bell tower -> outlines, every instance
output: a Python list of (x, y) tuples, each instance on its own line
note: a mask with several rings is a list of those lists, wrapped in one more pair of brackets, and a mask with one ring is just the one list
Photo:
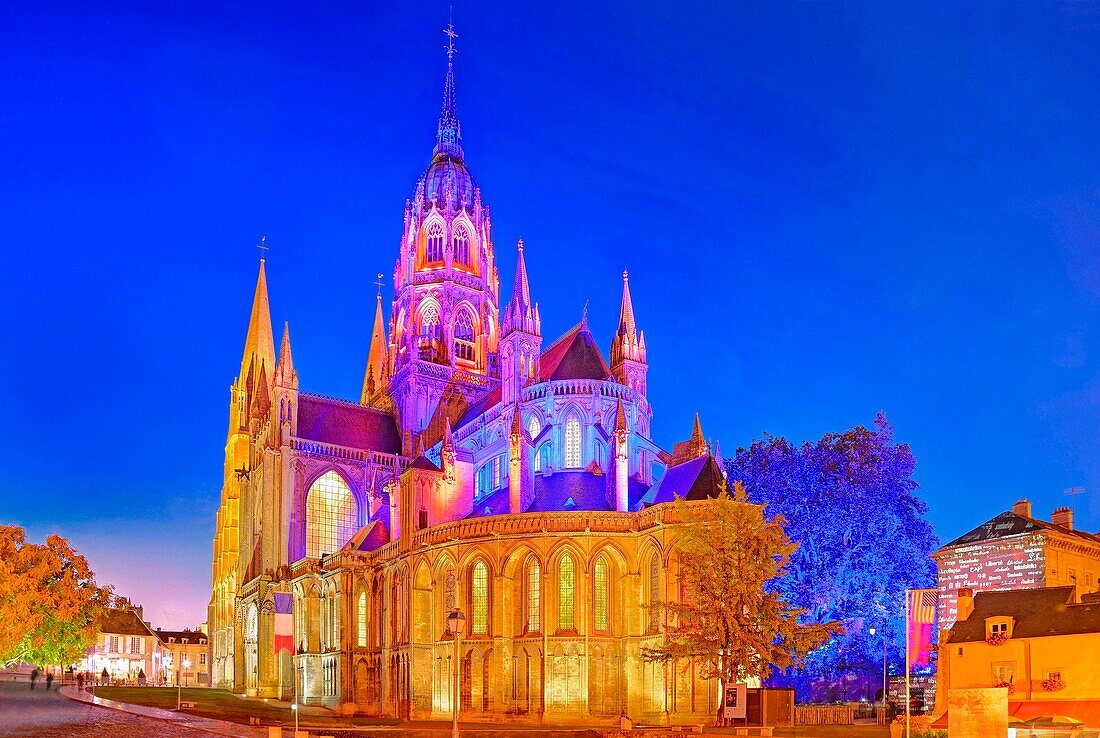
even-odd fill
[(437, 128), (437, 141), (429, 167), (419, 179), (413, 197), (406, 202), (402, 240), (394, 272), (394, 294), (389, 335), (388, 364), (389, 389), (405, 455), (412, 455), (419, 445), (429, 447), (442, 438), (446, 420), (456, 422), (472, 400), (490, 390), (499, 380), (497, 345), (499, 333), (499, 281), (492, 242), (490, 213), (465, 163), (460, 124), (456, 111), (453, 58), (455, 31), (448, 25), (447, 65), (442, 109)]

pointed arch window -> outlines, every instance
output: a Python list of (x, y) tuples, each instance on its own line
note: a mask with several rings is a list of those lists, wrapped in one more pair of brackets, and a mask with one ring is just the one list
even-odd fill
[(308, 489), (306, 505), (306, 556), (312, 558), (338, 551), (356, 533), (358, 516), (354, 497), (348, 485), (336, 471), (329, 471), (316, 480)]
[(564, 554), (559, 564), (558, 599), (558, 624), (559, 630), (575, 630), (574, 606), (575, 602), (575, 566), (573, 560), (569, 554)]
[(650, 559), (649, 566), (649, 632), (657, 632), (659, 623), (659, 615), (657, 606), (660, 600), (660, 587), (659, 583), (660, 569), (660, 561), (657, 553), (653, 553)]
[(454, 262), (465, 267), (470, 265), (470, 240), (465, 227), (459, 226), (455, 231), (453, 240), (454, 252)]
[(455, 320), (454, 333), (455, 352), (456, 358), (468, 361), (473, 361), (475, 357), (474, 330), (473, 321), (470, 311), (464, 308), (459, 310)]
[(541, 574), (539, 562), (532, 558), (527, 566), (527, 595), (526, 599), (527, 625), (526, 629), (529, 634), (541, 631)]
[(362, 647), (367, 647), (367, 596), (365, 590), (360, 589), (357, 601), (357, 620), (357, 646)]
[(565, 453), (564, 464), (566, 468), (579, 468), (581, 465), (581, 425), (579, 419), (575, 416), (570, 416), (566, 422), (565, 427), (564, 449)]
[(438, 222), (433, 222), (428, 229), (426, 243), (426, 261), (430, 263), (443, 262), (444, 240), (444, 234), (442, 225)]
[(593, 622), (596, 632), (607, 632), (609, 628), (609, 593), (608, 566), (605, 558), (601, 556), (595, 560), (593, 578)]
[(473, 568), (471, 579), (471, 634), (476, 635), (483, 635), (487, 634), (489, 600), (488, 593), (488, 570), (486, 564), (482, 561), (478, 561)]

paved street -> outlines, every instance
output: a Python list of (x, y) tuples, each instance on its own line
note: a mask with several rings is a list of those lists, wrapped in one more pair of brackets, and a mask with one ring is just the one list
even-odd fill
[(0, 738), (159, 738), (211, 738), (208, 733), (94, 706), (72, 702), (54, 691), (46, 692), (41, 683), (32, 692), (26, 683), (0, 683)]

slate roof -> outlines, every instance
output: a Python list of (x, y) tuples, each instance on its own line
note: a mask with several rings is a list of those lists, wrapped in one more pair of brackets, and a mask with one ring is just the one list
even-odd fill
[[(611, 377), (611, 371), (596, 342), (585, 323), (581, 323), (572, 328), (556, 340), (540, 355), (540, 381), (570, 379), (592, 379), (601, 381)], [(471, 404), (454, 427), (460, 428), (475, 420), (501, 401), (501, 390), (499, 386)]]
[(540, 377), (543, 381), (569, 379), (588, 379), (603, 380), (611, 377), (611, 371), (586, 324), (582, 322), (571, 329), (558, 339), (542, 353), (540, 361)]
[(108, 608), (101, 614), (99, 622), (99, 632), (108, 634), (119, 635), (150, 636), (155, 634), (144, 623), (132, 609), (126, 608), (122, 609)]
[(714, 456), (708, 453), (667, 469), (664, 474), (639, 501), (637, 508), (673, 501), (677, 496), (689, 500), (697, 500), (711, 498), (718, 495), (725, 481), (724, 476)]
[(400, 439), (393, 416), (387, 412), (365, 407), (353, 402), (303, 393), (299, 394), (297, 437), (310, 440), (364, 450), (392, 453), (400, 453)]
[(1050, 531), (1078, 537), (1100, 545), (1100, 537), (1084, 531), (1075, 530), (1030, 517), (1017, 514), (1011, 511), (1005, 511), (974, 529), (944, 545), (942, 548), (971, 544), (1041, 531)]
[(1074, 604), (1074, 586), (1020, 590), (978, 592), (975, 597), (974, 610), (966, 620), (957, 621), (949, 631), (948, 640), (952, 643), (978, 642), (986, 639), (986, 617), (1009, 616), (1013, 618), (1012, 639), (1093, 633), (1100, 633), (1100, 604), (1092, 603)]

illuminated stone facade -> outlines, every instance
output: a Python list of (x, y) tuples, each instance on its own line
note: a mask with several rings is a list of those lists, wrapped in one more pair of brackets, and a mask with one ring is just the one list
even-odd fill
[(1021, 499), (1011, 510), (1003, 513), (944, 546), (933, 555), (938, 564), (938, 587), (940, 591), (938, 621), (941, 631), (950, 628), (956, 620), (958, 590), (966, 588), (975, 592), (1028, 589), (1072, 585), (1082, 594), (1100, 590), (1100, 537), (1083, 531), (1074, 530), (1072, 513), (1067, 507), (1056, 510), (1050, 523), (1031, 516), (1031, 503)]
[[(511, 298), (501, 307), (490, 212), (466, 165), (455, 104), (453, 67), (448, 62), (443, 107), (432, 159), (405, 208), (388, 322), (380, 293), (376, 301), (370, 352), (358, 402), (301, 392), (286, 326), (276, 360), (264, 262), (259, 273), (240, 372), (231, 389), (223, 489), (214, 543), (213, 588), (209, 614), (213, 684), (259, 696), (300, 697), (344, 712), (422, 718), (450, 716), (454, 643), (444, 629), (447, 612), (461, 607), (468, 624), (459, 663), (464, 717), (509, 715), (528, 720), (612, 720), (623, 712), (652, 723), (708, 721), (717, 707), (717, 685), (698, 678), (693, 663), (655, 666), (641, 660), (642, 647), (659, 639), (664, 622), (648, 604), (677, 596), (672, 499), (712, 497), (725, 482), (697, 421), (690, 438), (667, 453), (651, 439), (646, 338), (637, 325), (625, 271), (620, 312), (607, 363), (586, 319), (544, 347), (540, 311), (532, 296), (521, 240)], [(296, 654), (273, 655), (273, 593), (293, 593)]]

